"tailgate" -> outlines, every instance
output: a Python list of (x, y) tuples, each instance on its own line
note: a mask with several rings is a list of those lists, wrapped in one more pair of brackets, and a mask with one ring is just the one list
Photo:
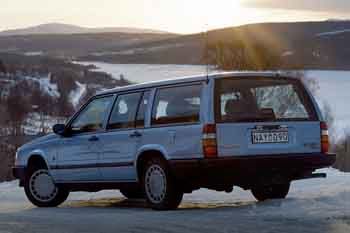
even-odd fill
[(215, 80), (215, 121), (217, 125), (217, 136), (218, 152), (219, 156), (238, 156), (261, 155), (298, 154), (321, 152), (321, 140), (320, 119), (317, 114), (315, 105), (301, 81), (293, 78), (277, 77), (235, 77)]
[(320, 141), (320, 122), (275, 122), (273, 123), (225, 123), (217, 124), (218, 152), (219, 156), (223, 157), (228, 156), (261, 155), (299, 154), (320, 152), (321, 148)]

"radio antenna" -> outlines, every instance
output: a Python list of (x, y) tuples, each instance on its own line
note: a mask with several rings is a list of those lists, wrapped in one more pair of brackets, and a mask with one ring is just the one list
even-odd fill
[(209, 81), (209, 40), (208, 36), (209, 32), (208, 28), (208, 24), (206, 24), (205, 39), (205, 44), (206, 56), (205, 54), (206, 58), (206, 70), (207, 84)]

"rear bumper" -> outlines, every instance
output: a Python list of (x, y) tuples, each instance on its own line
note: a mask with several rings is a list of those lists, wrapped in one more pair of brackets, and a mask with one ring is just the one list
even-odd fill
[(234, 156), (222, 158), (206, 159), (174, 160), (169, 161), (173, 174), (181, 181), (193, 183), (199, 183), (201, 187), (208, 185), (221, 183), (223, 184), (232, 184), (248, 188), (258, 182), (264, 182), (276, 178), (282, 178), (290, 181), (300, 179), (309, 175), (317, 169), (322, 168), (329, 167), (334, 164), (336, 158), (336, 154), (321, 154), (316, 154), (277, 155), (263, 156)]
[(23, 184), (25, 177), (26, 172), (26, 168), (22, 166), (16, 166), (18, 167), (13, 167), (12, 170), (13, 175), (15, 178), (20, 180), (20, 186), (23, 186)]

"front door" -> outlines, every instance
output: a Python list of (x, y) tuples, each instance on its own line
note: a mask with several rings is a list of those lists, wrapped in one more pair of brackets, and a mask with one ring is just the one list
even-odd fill
[(134, 160), (135, 162), (136, 151), (142, 137), (143, 132), (145, 111), (148, 101), (149, 92), (138, 92), (136, 93), (122, 94), (118, 96), (113, 108), (107, 127), (107, 132), (101, 136), (102, 149), (99, 163), (99, 167), (103, 180), (109, 181), (128, 182), (128, 181), (132, 182), (136, 180), (137, 177)]
[(100, 136), (105, 126), (106, 119), (110, 110), (114, 97), (115, 96), (105, 96), (107, 97), (96, 98), (90, 101), (74, 118), (68, 126), (69, 132), (69, 136), (62, 138), (62, 142), (59, 148), (56, 166), (53, 167), (55, 179), (59, 182), (62, 181), (76, 182), (83, 181), (94, 181), (100, 179), (100, 175), (97, 167), (97, 163), (101, 146), (100, 145)]

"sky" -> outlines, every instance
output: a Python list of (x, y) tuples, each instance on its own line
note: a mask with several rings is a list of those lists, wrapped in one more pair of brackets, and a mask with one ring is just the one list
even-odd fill
[(261, 22), (310, 21), (333, 19), (350, 19), (350, 0), (226, 0), (61, 0), (57, 1), (49, 0), (0, 0), (0, 30), (4, 30), (31, 26), (46, 23), (57, 22), (89, 27), (131, 27), (155, 29), (185, 34), (199, 32), (211, 29)]

